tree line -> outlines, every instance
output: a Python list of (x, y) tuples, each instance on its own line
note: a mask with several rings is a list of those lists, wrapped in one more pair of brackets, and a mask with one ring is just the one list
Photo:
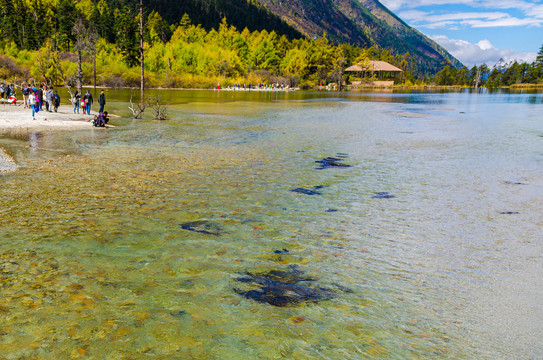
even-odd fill
[(475, 65), (470, 69), (465, 66), (459, 69), (447, 65), (440, 70), (436, 75), (435, 81), (437, 85), (448, 86), (467, 86), (472, 87), (483, 86), (489, 88), (506, 87), (518, 85), (535, 84), (539, 84), (543, 83), (543, 44), (537, 55), (536, 60), (531, 63), (512, 61), (507, 63), (503, 60), (498, 61), (491, 69), (487, 64)]

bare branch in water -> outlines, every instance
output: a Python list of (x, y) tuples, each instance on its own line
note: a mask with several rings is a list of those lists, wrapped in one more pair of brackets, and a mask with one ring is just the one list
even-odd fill
[(128, 107), (132, 112), (134, 119), (138, 119), (141, 118), (143, 113), (148, 106), (149, 104), (149, 100), (145, 98), (141, 99), (141, 101), (137, 103), (134, 103), (132, 99), (133, 95), (131, 93), (130, 102), (130, 106)]
[(161, 96), (157, 95), (150, 98), (149, 97), (149, 102), (152, 107), (153, 107), (154, 115), (154, 120), (166, 120), (168, 116), (167, 106), (166, 103), (165, 105)]

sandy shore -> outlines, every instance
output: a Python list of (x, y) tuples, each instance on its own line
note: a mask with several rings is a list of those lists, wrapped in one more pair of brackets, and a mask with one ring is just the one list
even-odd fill
[[(11, 105), (4, 103), (0, 103), (0, 134), (5, 133), (24, 133), (36, 131), (70, 129), (75, 130), (79, 129), (92, 128), (91, 121), (96, 113), (91, 110), (91, 115), (74, 114), (72, 105), (62, 105), (58, 108), (58, 112), (54, 112), (50, 113), (44, 110), (35, 114), (35, 120), (32, 119), (32, 113), (30, 109), (24, 109), (23, 105)], [(15, 171), (18, 167), (14, 160), (4, 149), (0, 148), (0, 174), (3, 174)]]
[(62, 105), (58, 108), (58, 112), (48, 112), (44, 110), (36, 113), (34, 121), (32, 118), (32, 113), (30, 109), (24, 109), (23, 105), (11, 105), (0, 102), (0, 132), (15, 130), (36, 130), (59, 129), (80, 129), (93, 127), (91, 121), (97, 113), (91, 110), (91, 115), (73, 114), (73, 106), (69, 105)]

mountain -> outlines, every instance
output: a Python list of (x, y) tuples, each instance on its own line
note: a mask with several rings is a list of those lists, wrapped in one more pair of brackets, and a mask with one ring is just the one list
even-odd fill
[(350, 43), (365, 46), (376, 45), (381, 48), (387, 49), (394, 54), (403, 54), (408, 52), (416, 58), (419, 69), (427, 71), (435, 71), (441, 68), (444, 62), (458, 68), (463, 65), (442, 47), (407, 24), (376, 0), (257, 0), (273, 13), (278, 15), (290, 25), (309, 37), (322, 36), (323, 32), (330, 40), (340, 43)]
[[(415, 60), (419, 73), (434, 73), (447, 64), (459, 68), (462, 64), (438, 44), (407, 24), (376, 0), (183, 0), (143, 0), (144, 7), (159, 12), (164, 19), (171, 23), (177, 23), (185, 12), (189, 15), (193, 23), (200, 24), (206, 29), (217, 28), (222, 18), (226, 17), (228, 22), (241, 30), (246, 27), (250, 30), (272, 30), (291, 39), (306, 36), (312, 38), (325, 36), (334, 43), (348, 43), (361, 46), (373, 46), (388, 50), (393, 54), (402, 54), (409, 53)], [(134, 7), (140, 0), (128, 0)]]

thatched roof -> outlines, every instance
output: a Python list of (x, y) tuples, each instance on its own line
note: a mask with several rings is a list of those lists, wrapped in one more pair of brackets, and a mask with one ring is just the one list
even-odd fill
[(370, 60), (370, 65), (368, 69), (357, 64), (351, 66), (344, 70), (347, 72), (360, 72), (364, 71), (385, 72), (402, 72), (404, 71), (384, 61), (376, 60)]

